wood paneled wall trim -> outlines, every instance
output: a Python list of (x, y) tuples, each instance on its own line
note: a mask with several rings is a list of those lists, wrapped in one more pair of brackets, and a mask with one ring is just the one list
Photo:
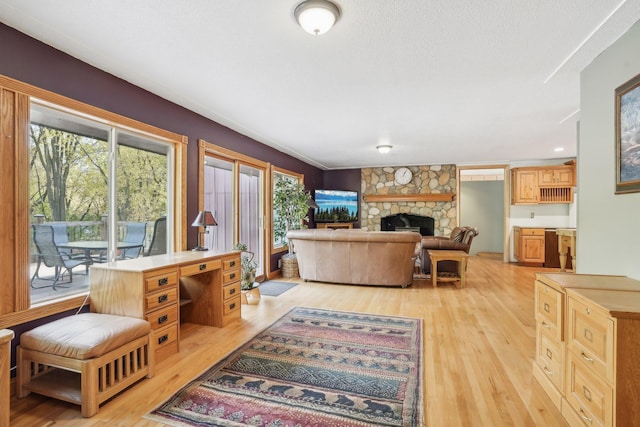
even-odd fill
[(138, 133), (146, 134), (155, 138), (159, 137), (166, 140), (187, 144), (188, 140), (186, 136), (178, 134), (132, 119), (102, 109), (46, 90), (41, 88), (0, 75), (0, 87), (4, 87), (29, 96), (35, 101), (41, 101), (42, 104), (58, 109), (62, 107), (77, 114), (77, 112), (85, 114), (91, 119), (107, 125), (114, 125)]

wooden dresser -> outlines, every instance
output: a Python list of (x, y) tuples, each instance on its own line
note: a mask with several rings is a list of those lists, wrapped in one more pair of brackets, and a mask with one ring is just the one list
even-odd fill
[(621, 276), (613, 276), (537, 273), (535, 286), (536, 354), (533, 366), (534, 376), (571, 426), (640, 426), (640, 365), (636, 359), (640, 346), (640, 281)]
[(181, 252), (92, 265), (90, 277), (90, 290), (91, 310), (95, 312), (142, 318), (150, 322), (155, 335), (156, 362), (179, 351), (180, 333), (180, 322), (222, 327), (241, 316), (240, 252), (219, 253), (211, 251), (200, 252), (186, 251)]

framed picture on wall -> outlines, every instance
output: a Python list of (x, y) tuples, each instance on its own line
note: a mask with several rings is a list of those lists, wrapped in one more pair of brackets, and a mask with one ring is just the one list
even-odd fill
[(616, 156), (616, 194), (640, 191), (640, 74), (619, 87), (615, 91), (616, 135), (615, 134)]

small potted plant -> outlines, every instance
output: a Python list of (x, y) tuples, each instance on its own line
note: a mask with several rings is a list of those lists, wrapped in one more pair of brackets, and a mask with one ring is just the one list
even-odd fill
[(242, 272), (241, 289), (244, 290), (251, 290), (254, 286), (256, 274), (257, 264), (254, 260), (254, 253), (250, 251), (245, 243), (237, 243), (233, 249), (238, 250), (242, 252), (241, 257), (241, 268)]

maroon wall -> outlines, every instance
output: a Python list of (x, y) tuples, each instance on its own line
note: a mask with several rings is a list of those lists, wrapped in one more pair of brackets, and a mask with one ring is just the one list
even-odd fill
[[(196, 217), (197, 211), (197, 200), (198, 194), (197, 181), (198, 153), (197, 140), (202, 139), (289, 170), (305, 174), (305, 186), (311, 191), (321, 186), (323, 181), (323, 171), (243, 135), (178, 105), (94, 67), (0, 23), (0, 74), (115, 113), (186, 136), (189, 140), (187, 156), (187, 219)], [(188, 227), (188, 247), (196, 246), (197, 234), (195, 228)]]

